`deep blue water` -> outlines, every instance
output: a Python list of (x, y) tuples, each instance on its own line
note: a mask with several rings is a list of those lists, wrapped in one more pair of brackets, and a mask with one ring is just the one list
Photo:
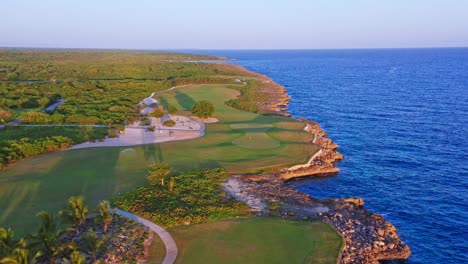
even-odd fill
[(396, 226), (402, 239), (411, 247), (413, 254), (409, 263), (468, 263), (468, 73), (468, 49), (392, 49), (384, 50), (232, 51), (193, 51), (199, 53), (225, 56), (238, 59), (237, 63), (257, 72), (265, 74), (286, 87), (292, 99), (288, 110), (296, 117), (305, 117), (318, 122), (338, 145), (345, 158), (339, 165), (341, 172), (335, 177), (300, 180), (291, 183), (294, 187), (315, 197), (364, 197), (367, 209), (382, 214)]

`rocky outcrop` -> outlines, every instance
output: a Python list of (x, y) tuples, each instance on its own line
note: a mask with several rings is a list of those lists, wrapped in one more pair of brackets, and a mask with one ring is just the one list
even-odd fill
[[(287, 181), (298, 177), (317, 176), (338, 173), (339, 169), (334, 166), (336, 162), (343, 159), (343, 155), (337, 151), (338, 145), (330, 139), (326, 138), (327, 134), (318, 123), (305, 119), (299, 119), (306, 124), (304, 130), (314, 135), (314, 140), (310, 143), (320, 146), (319, 151), (312, 154), (309, 162), (291, 167), (269, 175), (234, 175), (222, 186), (227, 196), (247, 203), (259, 215), (273, 215), (300, 220), (319, 220), (330, 224), (344, 238), (344, 245), (338, 260), (339, 264), (364, 263), (378, 263), (382, 260), (390, 260), (407, 259), (411, 253), (409, 247), (400, 239), (394, 226), (380, 215), (367, 211), (364, 207), (364, 201), (360, 198), (329, 199), (319, 200), (292, 188), (288, 186)], [(285, 88), (277, 84), (266, 76), (249, 72), (264, 82), (259, 89), (270, 98), (265, 102), (259, 102), (258, 107), (262, 112), (290, 116), (287, 112), (287, 105), (290, 100)], [(241, 66), (241, 70), (247, 70)], [(272, 204), (276, 206), (268, 206)]]
[(291, 99), (287, 93), (286, 87), (280, 85), (269, 78), (268, 76), (254, 72), (252, 72), (241, 66), (237, 65), (229, 65), (230, 69), (236, 69), (240, 75), (253, 77), (262, 83), (256, 88), (256, 92), (262, 95), (262, 100), (257, 102), (256, 106), (261, 113), (274, 114), (284, 116), (291, 116), (291, 114), (287, 112), (287, 105)]
[(258, 89), (260, 93), (266, 95), (265, 98), (269, 98), (266, 101), (257, 103), (257, 107), (261, 112), (268, 113), (272, 113), (284, 116), (291, 116), (291, 114), (287, 112), (287, 105), (291, 99), (287, 93), (285, 87), (278, 84), (274, 82), (266, 76), (260, 74), (260, 78), (262, 81), (262, 85)]
[(339, 172), (339, 168), (335, 167), (335, 162), (343, 159), (343, 155), (337, 151), (338, 145), (328, 138), (326, 138), (326, 134), (317, 123), (306, 119), (301, 119), (306, 125), (304, 130), (315, 135), (312, 144), (320, 145), (320, 151), (310, 159), (308, 163), (282, 170), (278, 173), (278, 177), (283, 180), (289, 180), (294, 178), (310, 176), (316, 176), (334, 174)]
[[(408, 246), (400, 240), (395, 227), (380, 215), (368, 211), (363, 207), (364, 201), (359, 198), (331, 199), (319, 200), (291, 188), (275, 175), (233, 175), (224, 186), (224, 190), (232, 197), (243, 201), (252, 206), (259, 215), (276, 215), (286, 218), (301, 220), (319, 220), (328, 223), (336, 229), (343, 237), (345, 243), (338, 262), (342, 264), (359, 263), (376, 263), (380, 260), (406, 259), (410, 256), (411, 252)], [(274, 211), (270, 211), (268, 205), (273, 203), (282, 205)], [(235, 185), (236, 191), (228, 185)]]

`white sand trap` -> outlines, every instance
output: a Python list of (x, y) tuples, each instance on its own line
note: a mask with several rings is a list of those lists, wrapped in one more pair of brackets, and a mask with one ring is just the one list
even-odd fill
[[(115, 138), (110, 138), (108, 137), (101, 141), (95, 142), (87, 142), (75, 145), (69, 149), (74, 149), (100, 147), (111, 147), (132, 146), (158, 143), (171, 141), (186, 140), (198, 138), (204, 136), (205, 132), (205, 124), (190, 117), (165, 114), (165, 116), (160, 119), (149, 117), (151, 124), (147, 126), (141, 126), (139, 122), (126, 126), (124, 132), (123, 132)], [(158, 104), (157, 100), (153, 98), (155, 91), (148, 97), (143, 99), (139, 104), (142, 108), (141, 113), (145, 115), (154, 111), (154, 107)], [(175, 126), (171, 127), (163, 126), (164, 121), (168, 120), (172, 120), (175, 122)], [(151, 126), (155, 126), (154, 132), (147, 129)], [(127, 149), (122, 151), (123, 154), (131, 149)], [(183, 86), (177, 86), (169, 89), (170, 90)]]
[[(124, 132), (115, 138), (107, 138), (102, 141), (94, 142), (87, 142), (75, 145), (69, 149), (74, 149), (99, 147), (135, 146), (138, 145), (152, 144), (171, 141), (186, 140), (198, 138), (204, 136), (205, 132), (205, 125), (201, 122), (195, 120), (191, 118), (183, 116), (172, 116), (171, 119), (175, 121), (176, 125), (173, 127), (166, 127), (161, 124), (161, 121), (168, 120), (168, 116), (159, 120), (155, 118), (151, 118), (152, 124), (156, 126), (155, 131), (147, 131), (148, 126), (142, 127), (138, 126), (138, 124), (127, 126)], [(130, 148), (123, 151), (130, 151)]]
[(194, 117), (192, 118), (198, 121), (202, 122), (206, 124), (215, 123), (219, 122), (219, 119), (215, 118), (216, 117), (211, 117), (203, 119), (197, 118), (199, 117)]

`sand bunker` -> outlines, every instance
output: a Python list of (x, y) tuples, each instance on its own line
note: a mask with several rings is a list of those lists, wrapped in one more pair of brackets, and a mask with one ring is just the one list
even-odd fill
[[(198, 138), (204, 136), (205, 132), (205, 127), (204, 123), (195, 120), (189, 117), (181, 116), (171, 116), (167, 115), (160, 120), (155, 118), (150, 118), (151, 122), (151, 126), (140, 126), (139, 122), (128, 126), (126, 128), (117, 138), (107, 138), (102, 141), (94, 142), (87, 142), (75, 145), (69, 149), (74, 149), (98, 147), (136, 146), (137, 145), (151, 144), (172, 141), (185, 140)], [(167, 127), (162, 125), (163, 121), (171, 119), (177, 124), (173, 127)], [(149, 127), (155, 125), (155, 130), (153, 131), (148, 130)]]

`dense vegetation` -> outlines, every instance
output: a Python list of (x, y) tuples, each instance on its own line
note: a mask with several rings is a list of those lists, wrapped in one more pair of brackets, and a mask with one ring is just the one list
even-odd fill
[(109, 133), (106, 128), (80, 127), (5, 127), (0, 132), (0, 169), (6, 166), (6, 164), (19, 160), (19, 159), (29, 157), (70, 147), (71, 145), (87, 141), (93, 141), (102, 138)]
[(111, 209), (108, 201), (102, 201), (94, 211), (95, 216), (89, 217), (89, 210), (82, 197), (71, 197), (63, 210), (56, 214), (42, 211), (37, 214), (40, 220), (37, 232), (16, 239), (13, 229), (0, 228), (0, 263), (4, 264), (25, 263), (43, 264), (58, 263), (135, 263), (144, 250), (144, 241), (148, 236), (148, 232), (141, 226), (135, 222), (116, 215)]
[(238, 74), (235, 70), (224, 65), (184, 62), (184, 60), (207, 59), (214, 59), (214, 57), (155, 52), (124, 52), (102, 51), (13, 51), (5, 50), (0, 52), (0, 81), (0, 104), (0, 108), (4, 111), (14, 110), (19, 112), (28, 111), (38, 111), (55, 102), (60, 98), (65, 99), (65, 103), (57, 108), (49, 119), (37, 121), (43, 123), (120, 124), (136, 115), (135, 107), (141, 99), (146, 97), (152, 92), (178, 85), (193, 83), (232, 83), (233, 79), (228, 77)]
[(203, 119), (211, 117), (213, 114), (215, 109), (213, 104), (205, 100), (201, 100), (201, 101), (196, 102), (192, 109), (192, 114), (193, 114), (199, 118)]
[(258, 104), (267, 100), (266, 95), (261, 93), (258, 88), (262, 86), (262, 82), (254, 79), (250, 79), (249, 82), (245, 82), (245, 85), (241, 86), (236, 86), (235, 89), (239, 90), (240, 94), (237, 98), (230, 99), (226, 104), (234, 108), (254, 113), (262, 113), (258, 106)]
[[(225, 65), (187, 62), (194, 60), (220, 59), (216, 57), (174, 53), (155, 52), (60, 50), (0, 50), (0, 125), (5, 124), (17, 119), (26, 124), (96, 124), (116, 127), (139, 120), (141, 116), (137, 104), (151, 93), (175, 86), (196, 83), (234, 83), (239, 70)], [(73, 139), (66, 133), (60, 134), (56, 130), (49, 134), (42, 132), (42, 138), (20, 140), (20, 139), (0, 145), (0, 168), (9, 162), (66, 147), (84, 141)], [(117, 136), (117, 132), (111, 130), (97, 136), (90, 134), (86, 136), (92, 140), (107, 136), (113, 137)], [(51, 105), (63, 100), (56, 108), (46, 109)], [(176, 112), (177, 108), (169, 108), (171, 113)], [(4, 132), (0, 130), (0, 137)]]
[(158, 180), (151, 181), (152, 185), (138, 188), (123, 194), (114, 199), (112, 203), (118, 207), (136, 214), (159, 224), (166, 226), (171, 226), (185, 224), (201, 223), (219, 219), (240, 216), (248, 214), (248, 206), (238, 201), (225, 199), (224, 194), (221, 188), (222, 181), (228, 177), (228, 173), (221, 169), (212, 169), (181, 173), (173, 176), (169, 176), (169, 181), (173, 184), (157, 184)]

